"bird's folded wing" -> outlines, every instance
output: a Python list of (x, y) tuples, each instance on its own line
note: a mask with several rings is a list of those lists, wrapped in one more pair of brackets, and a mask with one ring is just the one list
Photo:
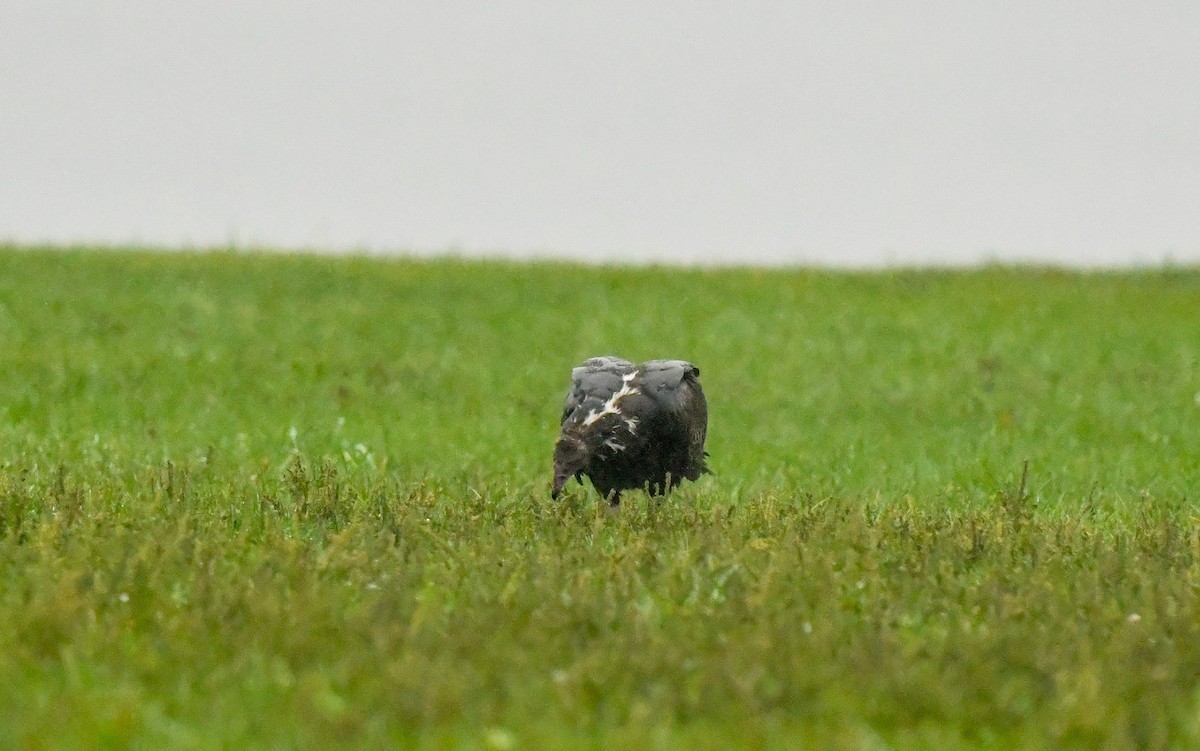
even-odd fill
[(584, 406), (585, 402), (592, 401), (602, 403), (621, 388), (623, 377), (636, 369), (634, 364), (624, 359), (613, 356), (592, 357), (572, 370), (572, 384), (566, 396), (560, 424), (564, 422), (578, 409)]

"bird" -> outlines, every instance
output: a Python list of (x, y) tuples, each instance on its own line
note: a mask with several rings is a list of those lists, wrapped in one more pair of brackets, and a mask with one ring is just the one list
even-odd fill
[(655, 496), (666, 494), (686, 478), (693, 481), (709, 471), (706, 460), (707, 403), (699, 381), (700, 368), (684, 360), (651, 360), (638, 365), (619, 357), (608, 355), (589, 358), (572, 371), (572, 378), (561, 416), (560, 433), (554, 448), (554, 473), (551, 498), (556, 500), (569, 480), (586, 477), (615, 510), (624, 490), (643, 489)]

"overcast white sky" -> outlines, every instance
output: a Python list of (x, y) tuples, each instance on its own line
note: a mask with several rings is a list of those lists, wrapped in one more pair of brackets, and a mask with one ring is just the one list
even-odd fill
[(0, 0), (0, 240), (282, 247), (564, 255), (594, 259), (841, 263), (859, 264), (1031, 260), (1100, 264), (1200, 260), (1200, 3), (1014, 0), (1002, 2), (547, 2), (328, 2)]

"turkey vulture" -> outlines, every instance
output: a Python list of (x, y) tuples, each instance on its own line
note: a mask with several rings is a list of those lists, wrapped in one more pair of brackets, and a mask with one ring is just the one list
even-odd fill
[(623, 490), (645, 489), (653, 495), (665, 494), (684, 479), (694, 480), (707, 471), (704, 447), (707, 425), (707, 404), (698, 380), (699, 368), (683, 360), (652, 360), (638, 365), (614, 356), (592, 357), (572, 370), (572, 382), (562, 413), (560, 434), (555, 447), (552, 498), (557, 498), (570, 478), (589, 477), (596, 489), (616, 507)]

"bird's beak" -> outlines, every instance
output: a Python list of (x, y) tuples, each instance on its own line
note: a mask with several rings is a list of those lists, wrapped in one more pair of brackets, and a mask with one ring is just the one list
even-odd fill
[(560, 495), (570, 476), (566, 476), (556, 473), (554, 479), (551, 491), (551, 499), (556, 500)]

